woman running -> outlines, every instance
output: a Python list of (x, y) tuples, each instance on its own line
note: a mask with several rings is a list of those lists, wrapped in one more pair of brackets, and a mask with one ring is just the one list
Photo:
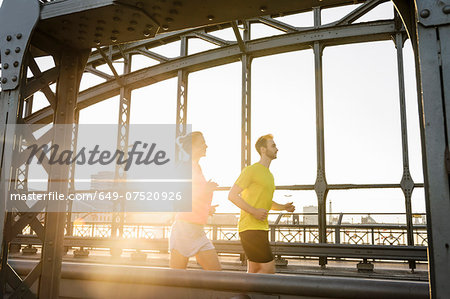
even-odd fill
[(219, 261), (218, 256), (212, 243), (207, 237), (204, 231), (204, 226), (207, 222), (208, 216), (215, 211), (215, 207), (211, 206), (213, 192), (218, 185), (214, 182), (206, 181), (199, 163), (200, 158), (205, 156), (207, 147), (202, 133), (197, 131), (179, 138), (179, 142), (183, 150), (188, 153), (191, 148), (192, 166), (192, 212), (181, 212), (177, 213), (174, 224), (172, 225), (169, 243), (170, 255), (170, 267), (176, 269), (186, 269), (188, 261), (191, 256), (195, 256), (198, 263), (205, 270), (221, 270), (221, 266)]

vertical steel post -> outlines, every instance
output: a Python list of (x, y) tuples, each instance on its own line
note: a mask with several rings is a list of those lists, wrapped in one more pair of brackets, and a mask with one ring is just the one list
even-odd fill
[[(399, 32), (394, 36), (397, 58), (398, 79), (399, 89), (400, 114), (401, 120), (402, 149), (403, 167), (403, 173), (400, 185), (405, 197), (406, 225), (407, 223), (407, 245), (414, 246), (414, 235), (412, 217), (412, 212), (411, 199), (414, 187), (414, 182), (410, 174), (409, 163), (408, 145), (407, 122), (405, 96), (405, 87), (403, 61), (403, 52), (404, 38), (403, 33)], [(411, 260), (409, 263), (411, 269), (416, 269), (415, 261)]]
[[(177, 100), (176, 123), (176, 137), (182, 136), (186, 134), (187, 117), (188, 83), (188, 72), (181, 68), (178, 72), (177, 93)], [(180, 57), (184, 57), (188, 55), (188, 39), (185, 35), (181, 37), (180, 52)], [(176, 152), (176, 156), (179, 157), (179, 150), (177, 147)]]
[[(325, 172), (325, 161), (324, 138), (324, 125), (323, 102), (323, 85), (322, 62), (323, 46), (318, 42), (314, 42), (313, 47), (314, 52), (315, 74), (315, 86), (316, 108), (316, 131), (317, 153), (317, 175), (314, 188), (318, 199), (318, 215), (319, 237), (319, 243), (327, 243), (327, 239), (326, 232), (327, 228), (326, 217), (326, 199), (328, 192), (328, 187)], [(321, 24), (320, 11), (320, 7), (314, 7), (314, 27), (318, 28)], [(319, 263), (323, 268), (327, 263), (326, 257), (319, 257)]]
[(422, 149), (425, 186), (425, 195), (427, 214), (428, 249), (429, 265), (430, 289), (432, 298), (446, 298), (450, 292), (450, 285), (448, 281), (450, 274), (450, 224), (448, 220), (450, 213), (450, 189), (449, 182), (450, 166), (449, 147), (450, 103), (450, 6), (449, 2), (416, 0), (417, 34), (417, 46), (416, 61), (420, 70), (420, 90), (419, 97), (420, 117), (422, 133)]
[[(251, 164), (251, 67), (252, 57), (246, 53), (243, 53), (241, 57), (242, 61), (242, 106), (241, 139), (241, 169), (242, 169)], [(250, 40), (250, 25), (247, 21), (242, 24), (244, 25), (243, 42)]]
[(7, 235), (6, 232), (8, 223), (6, 223), (6, 204), (8, 191), (12, 186), (6, 183), (6, 179), (10, 177), (10, 172), (12, 168), (13, 155), (17, 150), (17, 145), (19, 141), (16, 139), (14, 127), (18, 120), (19, 102), (21, 98), (19, 88), (11, 91), (2, 91), (0, 94), (0, 124), (1, 143), (0, 152), (1, 162), (0, 167), (1, 173), (0, 192), (0, 236), (2, 241), (1, 254), (1, 266), (2, 264), (0, 279), (0, 295), (3, 295), (5, 290), (6, 276), (6, 268), (8, 249)]
[[(89, 52), (71, 52), (70, 50), (62, 51), (60, 61), (60, 73), (57, 84), (56, 97), (57, 101), (53, 121), (55, 125), (67, 124), (54, 129), (53, 144), (58, 144), (61, 150), (70, 150), (72, 138), (72, 125), (74, 122), (74, 113), (76, 106), (78, 89), (80, 81)], [(39, 285), (39, 298), (59, 298), (59, 286), (63, 251), (64, 229), (66, 217), (65, 208), (67, 203), (56, 201), (51, 203), (54, 209), (60, 212), (47, 212), (45, 219), (45, 233), (42, 251), (42, 272)], [(67, 195), (69, 184), (69, 165), (51, 165), (49, 176), (48, 191), (52, 191)]]
[[(128, 158), (128, 145), (130, 120), (131, 96), (131, 88), (126, 86), (121, 86), (120, 91), (120, 96), (117, 138), (117, 149), (124, 152), (124, 159)], [(125, 218), (125, 197), (114, 204), (114, 210), (112, 214), (111, 237), (114, 238), (121, 238), (123, 235), (123, 230)], [(124, 164), (116, 164), (115, 173), (115, 180), (120, 187), (125, 186), (127, 176)], [(124, 55), (124, 69), (123, 73), (127, 74), (131, 72), (131, 63), (132, 55)], [(120, 256), (121, 252), (121, 248), (111, 248), (111, 254), (114, 256)]]
[[(77, 151), (77, 144), (78, 132), (79, 118), (80, 110), (76, 109), (74, 113), (74, 123), (72, 131), (72, 135), (71, 146), (73, 152), (76, 153)], [(73, 201), (69, 201), (67, 205), (66, 233), (67, 236), (73, 236), (73, 230), (72, 211)], [(70, 165), (69, 174), (69, 192), (74, 193), (76, 188), (75, 187), (75, 179), (76, 163), (75, 161)], [(66, 250), (68, 249), (70, 248), (66, 248)]]
[(0, 13), (0, 53), (2, 61), (2, 75), (0, 79), (2, 86), (2, 90), (0, 94), (0, 239), (2, 243), (0, 256), (1, 260), (0, 281), (0, 296), (3, 296), (5, 289), (5, 285), (8, 268), (7, 266), (8, 242), (6, 234), (4, 235), (6, 217), (6, 209), (7, 195), (11, 184), (6, 184), (6, 180), (11, 177), (12, 162), (14, 153), (18, 150), (19, 141), (15, 135), (15, 125), (20, 117), (20, 101), (22, 97), (22, 87), (19, 83), (23, 82), (26, 77), (26, 69), (23, 65), (25, 60), (25, 54), (27, 53), (32, 33), (39, 19), (39, 14), (40, 10), (38, 1), (14, 0), (4, 0), (1, 6)]

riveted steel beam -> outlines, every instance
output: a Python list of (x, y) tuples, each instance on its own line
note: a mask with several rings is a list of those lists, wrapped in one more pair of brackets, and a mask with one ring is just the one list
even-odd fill
[(231, 21), (232, 28), (236, 38), (239, 48), (242, 53), (247, 53), (246, 44), (243, 39), (239, 31), (238, 24), (238, 22), (237, 21), (233, 21), (232, 23)]
[(166, 62), (170, 60), (170, 59), (164, 56), (148, 50), (143, 47), (140, 48), (135, 50), (130, 53), (133, 53), (140, 54), (152, 59), (156, 60), (160, 62)]
[[(42, 251), (42, 272), (39, 284), (39, 297), (44, 298), (58, 298), (61, 266), (63, 251), (63, 242), (66, 213), (62, 212), (47, 212), (45, 216), (45, 240)], [(61, 59), (58, 64), (61, 69), (57, 84), (56, 97), (57, 97), (56, 108), (53, 120), (54, 124), (74, 124), (74, 113), (77, 103), (76, 98), (81, 78), (89, 52), (72, 52), (68, 50), (62, 52)], [(52, 165), (49, 174), (48, 190), (64, 194), (68, 194), (69, 182), (69, 165)], [(53, 143), (59, 145), (62, 150), (71, 150), (72, 130), (71, 126), (64, 126), (54, 130)], [(51, 202), (50, 204), (55, 206), (47, 209), (55, 211), (64, 211), (66, 202)]]
[(286, 23), (279, 21), (274, 19), (269, 16), (263, 16), (256, 19), (263, 24), (267, 25), (271, 27), (287, 33), (295, 32), (299, 31), (299, 29)]
[(390, 0), (370, 0), (368, 1), (367, 1), (356, 9), (339, 20), (333, 23), (332, 24), (332, 25), (336, 25), (349, 24), (355, 21), (382, 3), (389, 1)]
[(88, 72), (104, 79), (109, 80), (113, 79), (114, 77), (95, 68), (91, 66), (87, 66), (85, 69), (85, 72)]
[[(241, 51), (244, 49), (243, 53), (241, 57), (242, 68), (241, 75), (241, 96), (242, 100), (241, 105), (241, 135), (241, 169), (251, 164), (251, 68), (252, 58), (249, 54), (245, 53), (245, 44), (250, 38), (251, 33), (250, 30), (250, 26), (248, 22), (243, 22), (244, 29), (242, 42)], [(234, 25), (232, 29), (237, 28), (236, 24)], [(240, 37), (240, 33), (235, 31), (235, 34), (238, 34)]]
[[(428, 7), (428, 13), (426, 9), (417, 11), (419, 21), (417, 28), (418, 60), (419, 61), (421, 90), (419, 101), (419, 106), (423, 109), (420, 116), (422, 128), (422, 148), (427, 214), (427, 220), (429, 244), (429, 253), (431, 293), (432, 298), (443, 298), (450, 293), (450, 286), (447, 281), (450, 276), (450, 226), (447, 220), (450, 210), (450, 197), (449, 172), (446, 166), (446, 151), (449, 146), (449, 125), (450, 89), (448, 77), (450, 70), (450, 52), (449, 25), (445, 25), (433, 27), (426, 27), (439, 21), (439, 18), (429, 23), (424, 20), (432, 15), (443, 13), (436, 7)], [(429, 4), (418, 0), (418, 7)]]
[[(178, 70), (177, 93), (177, 99), (176, 122), (176, 136), (182, 136), (186, 134), (187, 124), (187, 119), (188, 97), (188, 72), (183, 69)], [(185, 57), (188, 55), (188, 37), (185, 36), (181, 38), (180, 51), (180, 56)], [(179, 149), (177, 147), (177, 158), (179, 154)]]

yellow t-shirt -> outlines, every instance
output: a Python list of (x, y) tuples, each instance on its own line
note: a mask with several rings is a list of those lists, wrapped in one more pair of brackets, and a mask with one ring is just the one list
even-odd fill
[[(273, 194), (275, 189), (274, 178), (272, 174), (268, 168), (259, 163), (252, 164), (244, 169), (235, 183), (238, 186), (243, 189), (241, 196), (248, 204), (256, 208), (262, 208), (268, 210), (271, 210)], [(238, 231), (240, 232), (248, 230), (269, 230), (268, 220), (258, 220), (242, 209), (238, 225)]]

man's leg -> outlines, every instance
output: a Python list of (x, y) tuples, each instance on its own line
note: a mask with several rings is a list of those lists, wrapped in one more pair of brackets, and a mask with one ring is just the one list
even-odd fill
[(275, 272), (275, 261), (273, 260), (269, 262), (265, 263), (258, 263), (247, 260), (248, 264), (247, 271), (249, 273), (255, 273), (274, 274)]
[(210, 249), (212, 250), (207, 250), (201, 251), (196, 254), (196, 258), (197, 262), (201, 265), (204, 270), (208, 270), (219, 271), (221, 270), (221, 265), (216, 252), (215, 249)]
[(175, 249), (172, 249), (170, 252), (170, 260), (169, 264), (170, 268), (177, 269), (186, 269), (189, 258), (184, 256)]

